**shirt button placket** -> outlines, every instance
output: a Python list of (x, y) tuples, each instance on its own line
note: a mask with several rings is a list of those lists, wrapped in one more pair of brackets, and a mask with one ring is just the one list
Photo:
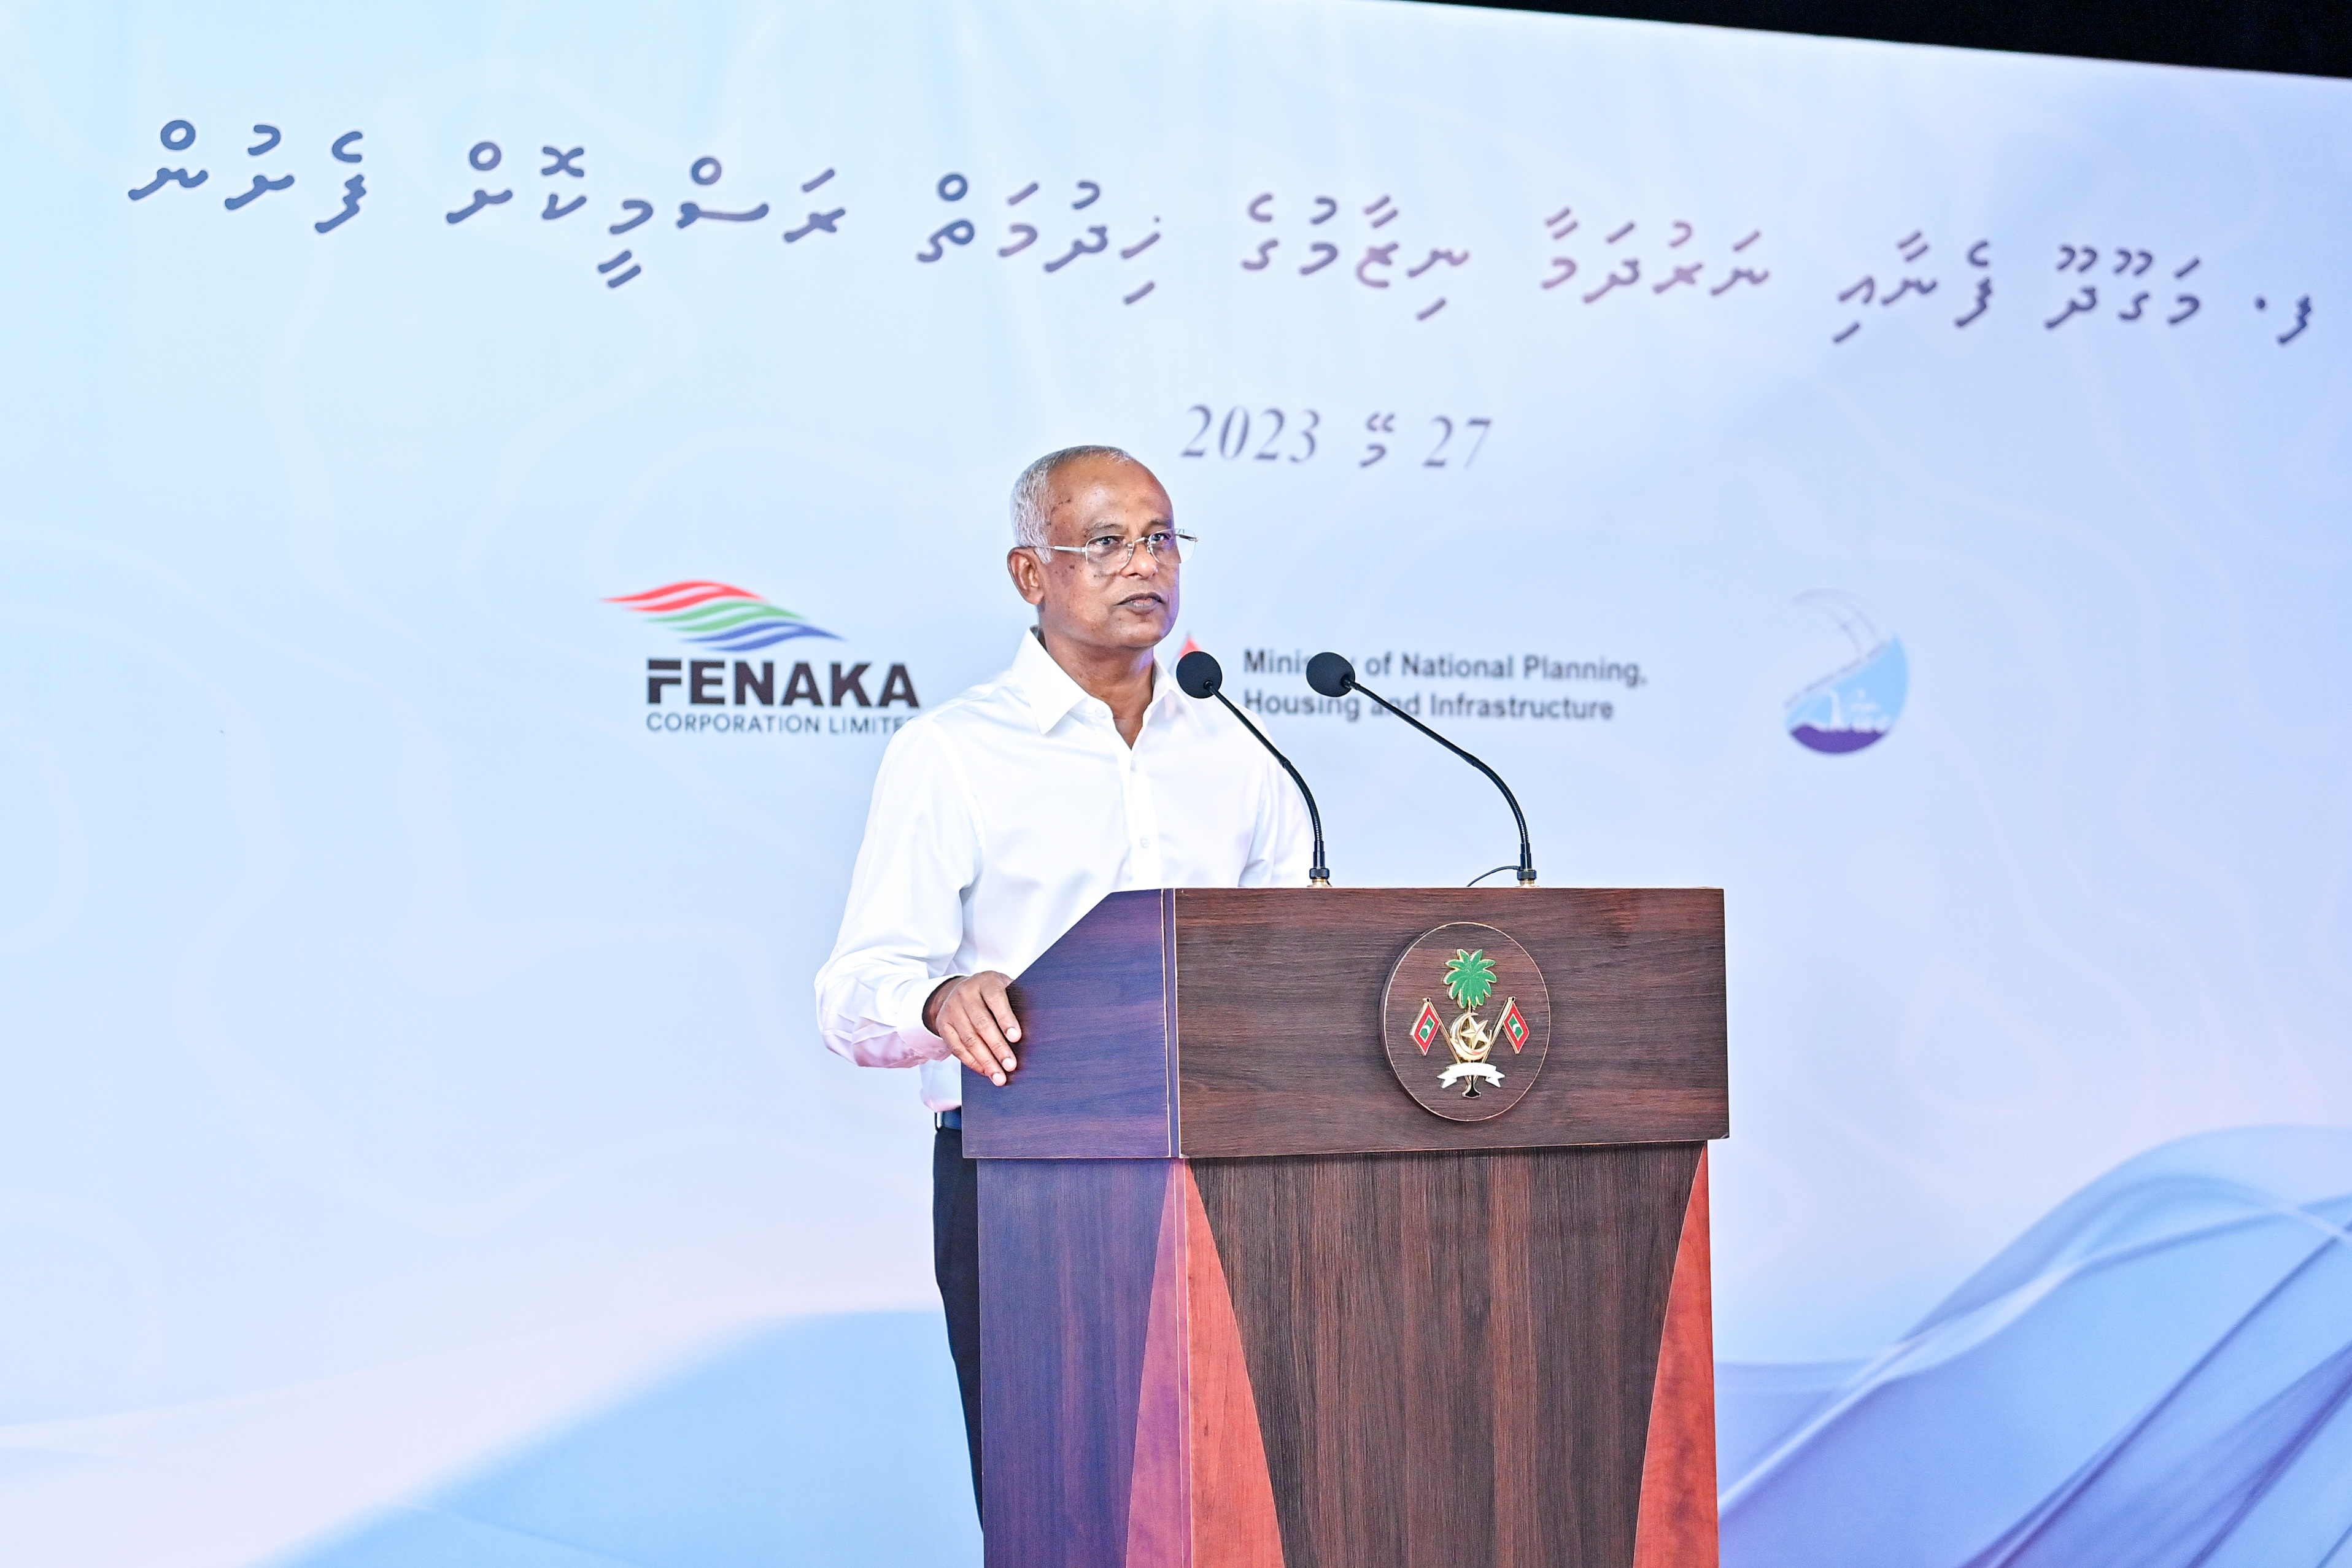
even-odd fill
[(1124, 759), (1122, 779), (1130, 838), (1130, 862), (1138, 886), (1160, 886), (1164, 882), (1155, 802), (1148, 777), (1142, 771), (1132, 748)]

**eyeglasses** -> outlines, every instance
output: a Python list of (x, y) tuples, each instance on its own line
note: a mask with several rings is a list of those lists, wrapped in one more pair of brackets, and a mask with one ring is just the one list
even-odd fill
[(1048, 545), (1036, 548), (1051, 551), (1081, 554), (1099, 575), (1111, 576), (1127, 570), (1139, 545), (1148, 549), (1156, 561), (1170, 564), (1189, 560), (1197, 549), (1198, 540), (1193, 535), (1165, 529), (1154, 529), (1131, 540), (1111, 533), (1097, 537), (1082, 546)]

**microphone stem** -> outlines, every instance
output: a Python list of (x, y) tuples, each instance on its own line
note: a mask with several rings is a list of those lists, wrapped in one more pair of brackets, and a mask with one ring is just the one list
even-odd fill
[(1309, 812), (1313, 836), (1313, 862), (1309, 874), (1310, 885), (1329, 885), (1329, 873), (1325, 862), (1325, 847), (1318, 810), (1311, 791), (1297, 768), (1248, 717), (1219, 690), (1213, 695), (1254, 734), (1295, 782)]
[(1471, 764), (1493, 781), (1512, 810), (1521, 841), (1521, 851), (1517, 879), (1521, 885), (1535, 885), (1538, 877), (1532, 864), (1531, 845), (1522, 810), (1509, 788), (1495, 771), (1477, 758), (1360, 683), (1351, 680), (1350, 685), (1393, 716), (1399, 717)]

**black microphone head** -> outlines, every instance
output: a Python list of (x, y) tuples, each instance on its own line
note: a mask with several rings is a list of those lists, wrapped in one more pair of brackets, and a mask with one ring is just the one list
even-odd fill
[(1351, 690), (1356, 683), (1355, 672), (1349, 661), (1335, 652), (1327, 651), (1317, 655), (1308, 662), (1306, 679), (1312, 689), (1326, 697), (1339, 697)]
[(1222, 685), (1222, 671), (1218, 661), (1207, 652), (1197, 649), (1181, 656), (1176, 666), (1176, 677), (1180, 689), (1189, 696), (1203, 700), (1218, 693)]

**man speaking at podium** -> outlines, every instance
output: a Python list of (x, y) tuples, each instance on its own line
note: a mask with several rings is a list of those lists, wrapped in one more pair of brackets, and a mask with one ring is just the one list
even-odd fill
[(1192, 538), (1177, 530), (1169, 497), (1148, 468), (1118, 448), (1078, 445), (1042, 456), (1021, 474), (1011, 497), (1014, 543), (1005, 560), (1014, 589), (1037, 612), (1008, 670), (906, 724), (890, 741), (879, 769), (836, 946), (815, 982), (821, 1031), (829, 1049), (864, 1066), (919, 1068), (923, 1101), (934, 1113), (934, 1260), (963, 1402), (976, 1498), (982, 1478), (977, 1175), (961, 1149), (961, 1064), (1002, 1086), (1017, 1069), (1021, 1034), (1005, 988), (1106, 894), (1131, 888), (1304, 885), (1312, 839), (1299, 797), (1267, 753), (1220, 704), (1186, 700), (1153, 653), (1178, 621), (1181, 567)]

